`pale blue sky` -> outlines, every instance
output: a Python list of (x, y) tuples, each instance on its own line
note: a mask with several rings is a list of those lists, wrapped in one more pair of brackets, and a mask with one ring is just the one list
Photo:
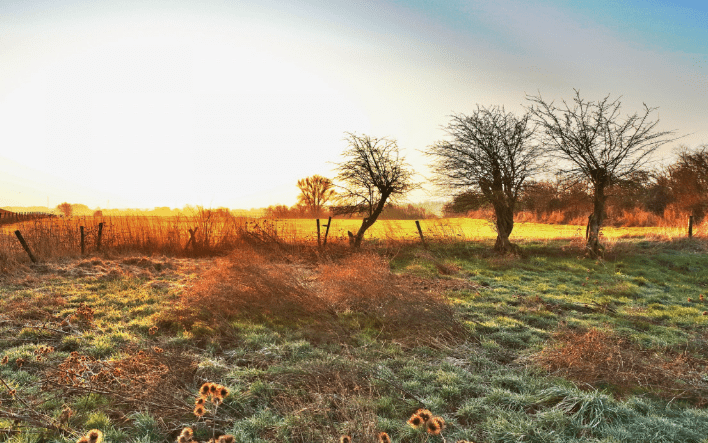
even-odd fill
[[(442, 137), (449, 114), (470, 112), (478, 105), (504, 105), (508, 111), (522, 112), (526, 94), (540, 93), (546, 99), (570, 99), (575, 87), (587, 99), (622, 96), (624, 113), (640, 111), (643, 103), (659, 108), (660, 128), (688, 135), (680, 142), (692, 147), (708, 141), (708, 7), (697, 3), (658, 1), (417, 1), (130, 1), (53, 1), (0, 3), (0, 206), (57, 204), (66, 201), (104, 207), (138, 207), (198, 205), (248, 208), (296, 202), (296, 179), (315, 174), (333, 177), (332, 164), (341, 158), (344, 131), (394, 137), (418, 173), (428, 175), (422, 150)], [(677, 143), (665, 147), (656, 160), (668, 160)], [(421, 191), (413, 200), (431, 198)]]

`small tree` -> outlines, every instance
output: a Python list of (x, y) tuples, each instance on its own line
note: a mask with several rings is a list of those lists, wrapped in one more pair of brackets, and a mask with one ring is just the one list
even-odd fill
[(62, 214), (66, 217), (70, 217), (73, 213), (73, 209), (72, 205), (67, 202), (66, 202), (59, 204), (56, 209)]
[(353, 247), (359, 248), (364, 235), (367, 229), (373, 225), (383, 210), (387, 202), (396, 198), (417, 187), (412, 181), (413, 172), (400, 155), (396, 141), (386, 138), (373, 138), (365, 135), (359, 136), (348, 132), (346, 139), (349, 147), (342, 154), (345, 160), (336, 167), (339, 172), (336, 179), (342, 183), (342, 191), (339, 195), (340, 206), (335, 208), (335, 214), (366, 214), (356, 235), (353, 235)]
[(644, 105), (644, 112), (627, 116), (625, 120), (620, 119), (621, 101), (617, 99), (610, 101), (608, 96), (596, 102), (581, 99), (579, 91), (575, 90), (572, 108), (565, 100), (562, 107), (555, 106), (553, 102), (547, 102), (540, 96), (526, 96), (531, 103), (529, 110), (544, 132), (544, 140), (550, 154), (560, 161), (559, 170), (570, 178), (589, 182), (593, 190), (593, 211), (588, 220), (587, 247), (595, 255), (600, 254), (599, 232), (605, 217), (606, 192), (610, 186), (640, 170), (648, 161), (652, 153), (660, 146), (675, 139), (667, 138), (673, 131), (655, 132), (659, 120), (651, 121), (648, 116), (656, 109)]
[(297, 185), (301, 192), (298, 198), (298, 204), (308, 209), (312, 216), (319, 217), (325, 204), (330, 201), (335, 194), (332, 181), (330, 179), (317, 175), (298, 180)]
[(454, 115), (451, 122), (444, 128), (452, 140), (441, 141), (430, 147), (428, 154), (435, 158), (432, 167), (439, 187), (453, 191), (479, 191), (495, 210), (497, 234), (495, 250), (503, 253), (519, 249), (510, 243), (509, 236), (513, 230), (515, 210), (524, 181), (538, 170), (539, 149), (532, 141), (533, 133), (528, 114), (518, 118), (498, 107), (485, 108), (479, 107), (470, 115)]
[(692, 151), (683, 145), (679, 150), (677, 161), (667, 168), (668, 176), (670, 181), (672, 194), (674, 199), (681, 209), (685, 210), (695, 217), (697, 224), (703, 219), (708, 211), (708, 146), (702, 146)]

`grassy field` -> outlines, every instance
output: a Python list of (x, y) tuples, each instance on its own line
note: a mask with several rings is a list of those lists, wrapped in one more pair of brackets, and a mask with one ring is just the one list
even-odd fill
[[(226, 432), (240, 442), (336, 442), (341, 435), (351, 435), (354, 442), (375, 442), (377, 432), (387, 431), (394, 442), (517, 442), (708, 442), (708, 300), (708, 246), (703, 239), (666, 241), (628, 238), (613, 240), (603, 260), (585, 258), (579, 241), (549, 238), (523, 242), (523, 257), (500, 257), (489, 252), (493, 241), (436, 243), (428, 250), (412, 242), (372, 243), (358, 255), (334, 244), (324, 252), (306, 246), (246, 245), (221, 258), (183, 258), (108, 252), (20, 268), (5, 276), (0, 290), (0, 440), (15, 442), (73, 442), (90, 429), (100, 429), (108, 442), (172, 442), (184, 427), (192, 427), (200, 442)], [(220, 405), (208, 404), (202, 418), (193, 413), (197, 392), (204, 382), (220, 383), (231, 391)], [(418, 408), (426, 408), (446, 422), (441, 435), (430, 435), (405, 423)]]

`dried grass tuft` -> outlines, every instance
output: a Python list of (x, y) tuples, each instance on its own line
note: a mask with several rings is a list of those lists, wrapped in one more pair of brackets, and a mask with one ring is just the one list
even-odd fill
[(637, 390), (645, 390), (666, 399), (682, 398), (693, 402), (698, 405), (708, 404), (708, 385), (701, 375), (708, 364), (708, 360), (692, 356), (687, 353), (666, 352), (659, 354), (654, 351), (646, 350), (614, 333), (602, 331), (594, 328), (587, 331), (575, 331), (563, 330), (555, 335), (555, 344), (545, 349), (535, 356), (536, 363), (549, 370), (581, 384), (588, 384), (594, 386), (609, 385), (622, 396)]

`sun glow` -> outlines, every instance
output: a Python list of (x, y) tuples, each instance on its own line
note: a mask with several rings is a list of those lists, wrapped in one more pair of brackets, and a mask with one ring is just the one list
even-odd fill
[(250, 193), (253, 207), (294, 199), (296, 180), (309, 173), (328, 173), (331, 166), (326, 163), (338, 159), (344, 131), (366, 131), (370, 121), (357, 103), (320, 74), (270, 52), (239, 34), (227, 35), (199, 34), (193, 30), (180, 32), (172, 28), (147, 32), (105, 32), (101, 38), (43, 68), (8, 100), (0, 101), (10, 130), (1, 137), (4, 145), (17, 147), (8, 157), (43, 172), (79, 177), (83, 184), (98, 191), (132, 196), (136, 204), (180, 206), (188, 202), (207, 205), (248, 206)]

